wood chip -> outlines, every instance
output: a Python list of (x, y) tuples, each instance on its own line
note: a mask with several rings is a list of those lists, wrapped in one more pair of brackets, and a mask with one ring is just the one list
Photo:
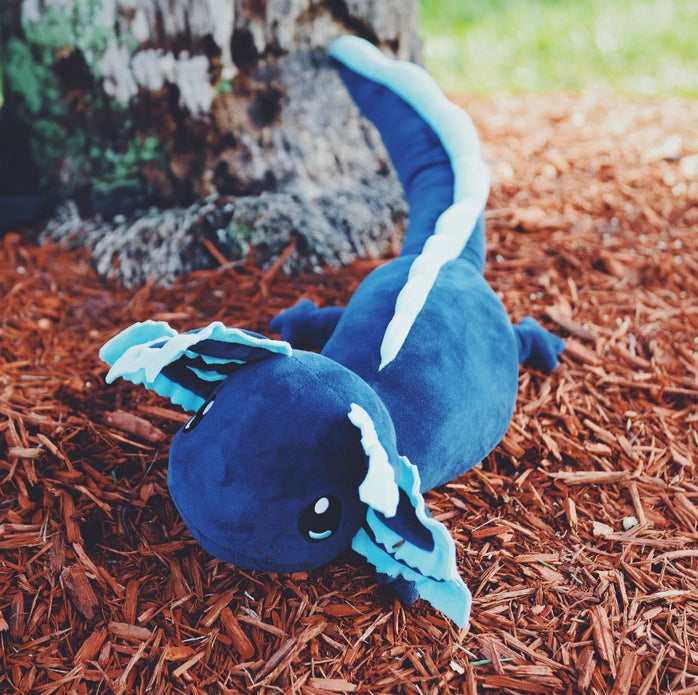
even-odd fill
[(118, 410), (111, 412), (105, 412), (103, 417), (106, 423), (122, 431), (132, 435), (142, 440), (153, 443), (160, 443), (167, 439), (166, 433), (147, 420), (136, 415), (125, 411)]
[(67, 567), (62, 571), (60, 577), (63, 585), (69, 597), (76, 608), (84, 617), (88, 622), (92, 622), (96, 618), (99, 608), (99, 601), (90, 583), (84, 570), (80, 565), (75, 564)]
[(602, 359), (592, 350), (581, 343), (571, 338), (568, 338), (565, 343), (565, 356), (584, 364), (595, 366), (602, 364)]
[(43, 451), (40, 447), (20, 447), (14, 446), (7, 449), (8, 456), (23, 459), (38, 459), (42, 455)]
[(577, 668), (577, 687), (580, 692), (588, 692), (597, 664), (594, 658), (594, 650), (590, 647), (586, 647), (582, 650), (576, 666)]
[(623, 656), (618, 667), (618, 673), (612, 689), (609, 695), (629, 695), (631, 690), (636, 673), (636, 666), (638, 659), (638, 655), (633, 651), (628, 651)]
[(9, 630), (11, 638), (17, 641), (22, 641), (25, 633), (26, 619), (24, 596), (21, 592), (15, 592), (11, 600), (10, 607)]
[(572, 335), (584, 341), (593, 342), (596, 338), (596, 334), (592, 331), (572, 319), (561, 314), (549, 306), (545, 311), (546, 315), (559, 326), (564, 329)]
[(309, 678), (307, 682), (309, 686), (328, 692), (335, 693), (341, 693), (358, 692), (358, 686), (344, 679), (330, 678)]
[(102, 647), (107, 637), (108, 633), (106, 629), (102, 628), (95, 630), (89, 634), (80, 647), (75, 656), (74, 661), (77, 664), (90, 662), (96, 658)]
[(225, 632), (231, 639), (234, 647), (244, 662), (254, 657), (255, 649), (253, 644), (248, 637), (241, 624), (233, 614), (230, 608), (226, 606), (222, 610), (220, 614), (220, 619)]
[(108, 628), (110, 634), (114, 637), (136, 642), (146, 641), (150, 639), (153, 633), (146, 628), (125, 623), (115, 622), (110, 622)]
[(631, 474), (627, 471), (587, 471), (581, 472), (573, 471), (569, 472), (563, 471), (564, 472), (550, 473), (551, 477), (563, 481), (568, 485), (574, 485), (591, 484), (595, 485), (608, 484), (612, 484), (631, 479)]
[(598, 655), (610, 666), (611, 674), (616, 677), (615, 638), (611, 628), (607, 612), (602, 605), (595, 605), (590, 608), (590, 618), (593, 630), (593, 635)]

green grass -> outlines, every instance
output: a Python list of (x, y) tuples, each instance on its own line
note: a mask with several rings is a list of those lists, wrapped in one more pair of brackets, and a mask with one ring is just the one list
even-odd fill
[(698, 96), (698, 1), (688, 0), (421, 0), (421, 23), (425, 65), (446, 90), (476, 93), (567, 90), (578, 91), (601, 87), (628, 94)]

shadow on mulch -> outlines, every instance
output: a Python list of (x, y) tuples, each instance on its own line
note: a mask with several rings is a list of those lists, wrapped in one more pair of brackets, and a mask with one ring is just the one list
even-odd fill
[(174, 509), (166, 488), (167, 443), (186, 417), (160, 398), (124, 382), (106, 388), (97, 350), (110, 336), (135, 320), (164, 319), (181, 330), (217, 320), (264, 333), (272, 315), (306, 295), (321, 304), (344, 303), (376, 261), (357, 262), (352, 268), (294, 278), (244, 265), (191, 275), (167, 290), (146, 286), (134, 291), (103, 285), (84, 256), (54, 246), (32, 247), (17, 233), (6, 234), (0, 246), (0, 284), (3, 294), (0, 333), (0, 692), (30, 693), (477, 693), (698, 693), (698, 589), (698, 430), (698, 237), (698, 105), (685, 102), (557, 95), (464, 100), (481, 132), (494, 180), (489, 209), (489, 279), (515, 320), (530, 313), (568, 339), (561, 366), (550, 376), (522, 369), (518, 406), (505, 440), (479, 467), (427, 496), (432, 513), (449, 526), (456, 540), (460, 569), (475, 598), (470, 630), (458, 630), (423, 602), (404, 608), (374, 583), (369, 568), (349, 551), (322, 571), (284, 576), (241, 571), (211, 558), (194, 543)]

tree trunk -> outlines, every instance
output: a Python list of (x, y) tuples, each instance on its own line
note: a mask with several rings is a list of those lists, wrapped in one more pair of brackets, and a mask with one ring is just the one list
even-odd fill
[(5, 110), (24, 127), (42, 186), (74, 201), (60, 206), (44, 233), (87, 245), (94, 250), (100, 273), (137, 285), (147, 278), (166, 283), (182, 272), (215, 263), (201, 241), (206, 238), (231, 260), (242, 257), (252, 244), (261, 263), (270, 263), (294, 236), (296, 249), (285, 265), (287, 269), (305, 268), (383, 252), (406, 213), (401, 191), (375, 131), (361, 118), (327, 60), (326, 46), (341, 33), (359, 33), (396, 57), (418, 61), (417, 0), (11, 0), (0, 9)]

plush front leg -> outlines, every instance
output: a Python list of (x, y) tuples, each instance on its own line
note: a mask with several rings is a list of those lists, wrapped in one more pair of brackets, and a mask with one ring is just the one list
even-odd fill
[(399, 575), (392, 577), (388, 574), (377, 572), (376, 579), (379, 584), (389, 586), (401, 602), (406, 605), (413, 605), (420, 597), (415, 582), (407, 580)]
[(297, 304), (273, 318), (269, 325), (271, 331), (281, 334), (283, 340), (287, 341), (295, 348), (306, 350), (320, 351), (331, 336), (344, 310), (342, 307), (334, 307), (318, 308), (310, 299), (302, 299)]
[(527, 363), (533, 367), (547, 371), (553, 370), (558, 365), (558, 358), (564, 349), (564, 341), (541, 326), (531, 317), (524, 317), (518, 325), (513, 325), (518, 340), (519, 356), (520, 363)]

